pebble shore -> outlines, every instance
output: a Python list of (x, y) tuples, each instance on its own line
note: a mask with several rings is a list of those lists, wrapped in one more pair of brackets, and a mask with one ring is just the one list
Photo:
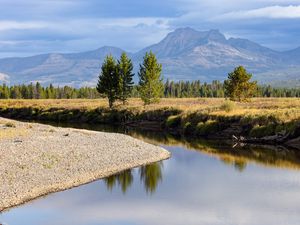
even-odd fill
[(155, 146), (122, 134), (100, 132), (67, 128), (61, 128), (35, 123), (26, 123), (0, 118), (0, 178), (1, 182), (0, 189), (0, 211), (18, 205), (49, 193), (60, 191), (84, 184), (98, 179), (106, 177), (124, 170), (166, 159), (170, 157), (170, 153), (159, 146)]

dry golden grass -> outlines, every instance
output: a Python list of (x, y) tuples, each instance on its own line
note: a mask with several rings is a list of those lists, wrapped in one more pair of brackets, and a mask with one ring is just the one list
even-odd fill
[[(16, 126), (11, 122), (6, 121), (8, 120), (0, 120), (0, 140), (7, 139), (17, 138), (25, 136), (29, 133), (28, 132), (29, 127), (14, 127)], [(14, 126), (8, 125), (9, 124), (13, 124)]]
[[(133, 98), (128, 100), (128, 104), (124, 106), (120, 103), (115, 104), (115, 108), (119, 109), (123, 108), (141, 110), (154, 110), (164, 108), (175, 108), (181, 110), (185, 113), (196, 111), (201, 111), (209, 113), (213, 115), (243, 116), (266, 115), (273, 115), (279, 118), (283, 121), (288, 121), (300, 118), (300, 98), (255, 98), (250, 101), (252, 102), (240, 103), (236, 103), (233, 110), (227, 112), (221, 109), (226, 99), (218, 98), (162, 98), (160, 103), (154, 104), (144, 107), (143, 102), (139, 99)], [(12, 108), (33, 107), (46, 109), (53, 108), (76, 109), (94, 109), (100, 107), (108, 107), (107, 99), (46, 99), (44, 100), (0, 100), (0, 108)]]
[(6, 139), (10, 139), (15, 138), (22, 137), (27, 135), (27, 130), (23, 128), (24, 129), (19, 129), (17, 130), (13, 128), (10, 128), (6, 129), (0, 129), (0, 140)]

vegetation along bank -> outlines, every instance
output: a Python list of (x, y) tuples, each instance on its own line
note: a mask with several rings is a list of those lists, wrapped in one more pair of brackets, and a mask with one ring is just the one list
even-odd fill
[(300, 134), (300, 99), (296, 98), (254, 98), (249, 102), (233, 102), (220, 98), (164, 98), (158, 103), (144, 106), (143, 102), (139, 99), (132, 98), (124, 105), (120, 103), (110, 109), (106, 99), (89, 99), (31, 100), (0, 100), (0, 115), (4, 117), (29, 120), (48, 121), (63, 123), (80, 123), (103, 124), (111, 124), (135, 127), (143, 129), (147, 129), (158, 130), (189, 137), (198, 137), (230, 139), (234, 137), (238, 142), (251, 142), (276, 143), (281, 144), (294, 141), (294, 146), (299, 146), (299, 142), (296, 141)]

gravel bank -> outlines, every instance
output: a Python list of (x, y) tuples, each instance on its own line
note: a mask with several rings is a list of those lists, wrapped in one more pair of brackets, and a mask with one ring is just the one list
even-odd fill
[(152, 145), (122, 134), (98, 132), (68, 128), (58, 128), (46, 125), (31, 123), (18, 122), (0, 118), (0, 178), (1, 182), (0, 189), (0, 211), (25, 202), (49, 193), (63, 190), (99, 179), (127, 169), (162, 160), (171, 157), (169, 152), (157, 146)]

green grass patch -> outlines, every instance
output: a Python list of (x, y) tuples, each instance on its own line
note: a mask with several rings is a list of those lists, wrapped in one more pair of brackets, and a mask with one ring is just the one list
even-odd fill
[(261, 126), (257, 125), (252, 128), (250, 132), (250, 136), (252, 137), (261, 138), (267, 136), (275, 135), (276, 125), (274, 124), (270, 124), (268, 125), (263, 125)]
[(181, 123), (181, 117), (180, 115), (176, 115), (174, 116), (169, 116), (166, 121), (166, 128), (176, 128), (180, 127)]
[(205, 122), (199, 122), (196, 127), (196, 134), (199, 136), (205, 136), (213, 134), (218, 131), (219, 131), (219, 122), (214, 120), (209, 120)]

